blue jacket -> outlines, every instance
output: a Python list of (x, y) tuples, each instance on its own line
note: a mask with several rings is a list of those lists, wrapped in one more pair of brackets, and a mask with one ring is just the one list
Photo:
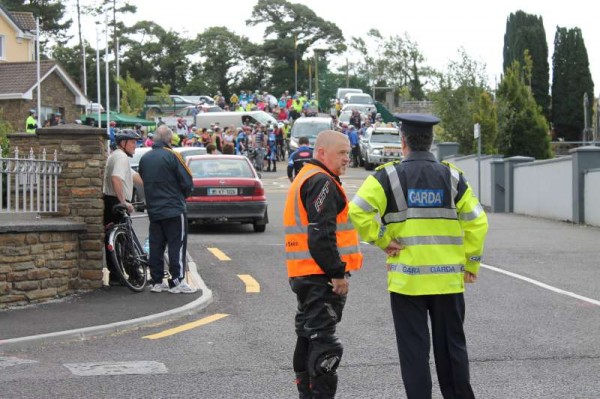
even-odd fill
[(151, 150), (143, 155), (139, 163), (138, 171), (143, 181), (149, 221), (156, 221), (178, 216), (186, 212), (186, 205), (185, 198), (191, 195), (193, 187), (192, 174), (180, 155), (162, 142), (155, 142)]

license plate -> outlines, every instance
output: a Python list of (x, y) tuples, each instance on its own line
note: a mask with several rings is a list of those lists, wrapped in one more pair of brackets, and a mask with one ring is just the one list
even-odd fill
[(235, 195), (239, 194), (237, 188), (208, 188), (207, 193), (209, 195), (213, 195), (217, 196), (222, 195), (226, 196), (229, 195)]

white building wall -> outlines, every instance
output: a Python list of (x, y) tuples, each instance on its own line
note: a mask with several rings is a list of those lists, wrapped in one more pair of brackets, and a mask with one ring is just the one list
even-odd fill
[(501, 159), (501, 156), (494, 156), (486, 155), (481, 157), (481, 191), (479, 191), (478, 166), (478, 160), (476, 155), (468, 155), (470, 156), (454, 157), (447, 157), (445, 160), (455, 165), (464, 172), (464, 175), (467, 179), (473, 191), (479, 198), (482, 205), (487, 206), (491, 206), (491, 196), (492, 192), (491, 181), (491, 162), (498, 159)]
[(572, 160), (570, 156), (561, 158), (527, 163), (515, 165), (514, 172), (514, 184), (513, 207), (514, 213), (547, 218), (572, 221), (573, 217), (572, 193), (573, 189), (572, 172)]
[(585, 200), (584, 211), (585, 223), (591, 225), (600, 226), (600, 169), (595, 169), (587, 172), (584, 177), (585, 180), (584, 185), (584, 202)]

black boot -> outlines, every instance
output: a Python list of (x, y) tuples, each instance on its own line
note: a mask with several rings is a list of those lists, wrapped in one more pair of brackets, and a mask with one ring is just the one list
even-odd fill
[(296, 378), (295, 382), (299, 393), (299, 399), (311, 399), (313, 398), (310, 385), (309, 373), (305, 371), (306, 372), (296, 372)]
[(338, 377), (336, 372), (334, 372), (333, 374), (327, 374), (315, 377), (311, 380), (312, 398), (315, 399), (334, 399), (337, 388)]
[(276, 172), (276, 164), (274, 160), (273, 163), (273, 172)]
[(271, 170), (271, 162), (272, 161), (268, 160), (268, 166), (266, 170), (266, 172), (270, 172)]

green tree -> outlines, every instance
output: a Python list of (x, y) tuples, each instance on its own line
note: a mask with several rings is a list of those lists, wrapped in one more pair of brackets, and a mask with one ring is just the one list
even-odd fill
[[(480, 123), (481, 145), (481, 150), (483, 154), (496, 154), (498, 150), (497, 140), (498, 136), (498, 120), (497, 109), (492, 96), (488, 91), (482, 91), (480, 94), (473, 117), (473, 123)], [(473, 146), (477, 145), (474, 141)]]
[(429, 75), (429, 69), (423, 66), (424, 58), (416, 42), (412, 41), (408, 35), (383, 37), (377, 29), (371, 29), (367, 34), (367, 39), (352, 37), (351, 49), (357, 54), (354, 58), (356, 66), (356, 73), (367, 77), (367, 89), (373, 86), (384, 87), (393, 87), (400, 91), (403, 87), (407, 87), (410, 94), (410, 99), (419, 100), (426, 99), (421, 78)]
[(503, 69), (505, 70), (511, 66), (514, 61), (518, 61), (522, 67), (527, 65), (526, 56), (527, 51), (531, 59), (531, 74), (529, 84), (538, 105), (542, 108), (544, 115), (548, 118), (550, 114), (549, 75), (548, 52), (548, 48), (544, 26), (542, 17), (526, 13), (522, 11), (518, 11), (515, 13), (511, 13), (507, 19), (506, 30), (504, 37), (503, 60)]
[[(248, 26), (265, 25), (264, 34), (264, 42), (261, 47), (261, 51), (269, 61), (268, 65), (269, 73), (265, 78), (268, 91), (288, 89), (294, 89), (295, 82), (294, 69), (296, 59), (298, 63), (298, 88), (303, 91), (308, 90), (308, 81), (300, 77), (308, 77), (307, 69), (308, 64), (301, 62), (302, 59), (310, 58), (315, 49), (320, 50), (320, 54), (325, 60), (328, 54), (338, 54), (346, 50), (342, 31), (334, 23), (326, 21), (305, 5), (292, 3), (284, 0), (259, 0), (254, 7), (251, 18), (246, 21)], [(285, 64), (287, 68), (281, 66)]]
[(552, 156), (548, 131), (548, 123), (533, 96), (530, 87), (526, 84), (521, 67), (518, 61), (514, 61), (513, 65), (506, 70), (497, 90), (497, 94), (499, 129), (499, 151), (507, 157), (514, 156), (529, 156), (539, 159), (546, 159)]
[(594, 92), (594, 86), (589, 68), (589, 64), (587, 52), (580, 28), (569, 29), (557, 27), (554, 44), (552, 90), (552, 117), (553, 129), (556, 136), (563, 138), (567, 141), (581, 141), (585, 124), (584, 117), (584, 93), (588, 94), (589, 102), (588, 115), (592, 115)]
[(146, 90), (127, 73), (126, 78), (117, 78), (122, 92), (121, 101), (121, 111), (125, 114), (135, 116), (139, 115), (143, 109), (146, 96)]
[(247, 38), (242, 36), (238, 36), (224, 27), (212, 27), (207, 29), (188, 44), (189, 54), (199, 56), (201, 60), (199, 69), (202, 71), (201, 79), (205, 82), (207, 88), (210, 88), (212, 93), (220, 92), (228, 100), (232, 93), (231, 89), (239, 84), (248, 65), (248, 59), (246, 55), (251, 56), (251, 47)]
[(453, 60), (449, 63), (447, 73), (439, 75), (439, 89), (431, 93), (435, 112), (441, 119), (441, 130), (439, 134), (441, 140), (450, 141), (459, 143), (459, 152), (463, 154), (470, 154), (475, 152), (476, 146), (473, 136), (473, 127), (476, 122), (481, 123), (481, 130), (483, 147), (491, 153), (495, 153), (495, 133), (496, 129), (491, 121), (494, 115), (495, 111), (486, 82), (485, 66), (470, 58), (462, 47), (459, 51), (459, 60)]
[(126, 29), (126, 34), (121, 39), (123, 54), (121, 65), (122, 73), (128, 73), (147, 90), (152, 91), (157, 85), (169, 84), (175, 95), (181, 93), (186, 86), (189, 75), (189, 63), (187, 58), (189, 49), (189, 39), (182, 38), (176, 31), (165, 31), (159, 24), (149, 21), (139, 21), (130, 28)]

